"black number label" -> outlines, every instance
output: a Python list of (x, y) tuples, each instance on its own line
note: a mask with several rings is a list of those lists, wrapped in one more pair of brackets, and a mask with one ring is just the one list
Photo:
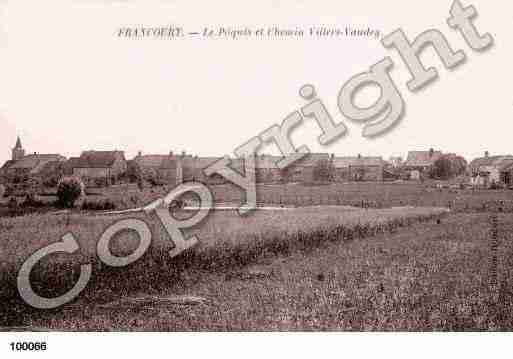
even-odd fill
[(46, 351), (47, 347), (47, 346), (46, 342), (11, 342), (10, 345), (12, 351)]

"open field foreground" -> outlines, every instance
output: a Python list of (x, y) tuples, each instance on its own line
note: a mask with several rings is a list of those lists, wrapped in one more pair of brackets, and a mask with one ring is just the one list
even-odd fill
[[(499, 214), (498, 286), (495, 290), (489, 286), (490, 268), (489, 214), (460, 214), (445, 215), (438, 223), (439, 214), (427, 221), (412, 223), (409, 228), (393, 229), (364, 239), (361, 232), (351, 240), (349, 235), (330, 238), (321, 242), (299, 245), (271, 246), (265, 251), (245, 259), (239, 251), (238, 262), (233, 259), (222, 264), (223, 256), (205, 262), (199, 257), (189, 257), (189, 265), (179, 260), (173, 264), (181, 267), (180, 272), (172, 271), (173, 263), (155, 256), (158, 250), (128, 268), (97, 273), (94, 281), (78, 300), (58, 310), (42, 312), (32, 311), (10, 298), (20, 322), (8, 324), (55, 330), (511, 330), (513, 319), (512, 297), (513, 293), (512, 259), (513, 245), (506, 235), (513, 230), (513, 214)], [(164, 299), (183, 294), (203, 299), (190, 305), (168, 304)], [(106, 218), (81, 218), (98, 224), (92, 228), (100, 230)], [(438, 212), (418, 208), (412, 218)], [(209, 240), (204, 240), (200, 253), (209, 248)], [(211, 232), (216, 228), (212, 222), (204, 226)], [(57, 221), (61, 219), (49, 217), (46, 221)], [(81, 224), (72, 224), (78, 230)], [(224, 230), (218, 227), (219, 235)]]
[[(38, 320), (43, 320), (42, 326), (50, 325), (45, 320), (63, 315), (71, 308), (91, 308), (121, 298), (145, 293), (154, 295), (174, 290), (188, 282), (185, 278), (197, 276), (199, 272), (211, 275), (238, 271), (263, 261), (271, 261), (301, 254), (306, 255), (319, 248), (345, 248), (347, 244), (371, 240), (372, 236), (394, 233), (403, 227), (426, 221), (434, 222), (448, 213), (444, 208), (419, 208), (407, 207), (384, 209), (359, 209), (330, 206), (296, 208), (289, 211), (257, 211), (247, 217), (242, 218), (232, 211), (213, 212), (205, 221), (188, 232), (198, 236), (199, 244), (189, 251), (175, 258), (169, 258), (168, 251), (173, 247), (161, 224), (154, 217), (137, 216), (146, 220), (152, 231), (152, 244), (144, 256), (132, 265), (122, 268), (113, 268), (101, 263), (96, 254), (96, 242), (104, 230), (122, 216), (47, 215), (30, 215), (22, 217), (0, 219), (1, 232), (0, 251), (2, 262), (2, 288), (0, 294), (4, 302), (3, 325), (26, 325)], [(80, 245), (80, 255), (56, 254), (46, 257), (37, 264), (33, 271), (31, 280), (36, 291), (42, 296), (55, 297), (70, 289), (78, 277), (80, 264), (89, 263), (93, 264), (93, 275), (88, 285), (77, 301), (62, 308), (44, 312), (35, 310), (22, 303), (18, 296), (16, 286), (16, 275), (23, 261), (38, 249), (59, 240), (61, 236), (72, 231)], [(135, 232), (122, 231), (110, 241), (113, 254), (121, 256), (133, 253), (139, 242)], [(92, 323), (75, 313), (76, 325), (85, 329)]]
[[(144, 291), (133, 293), (132, 297), (155, 296), (154, 300), (140, 304), (115, 302), (110, 306), (104, 307), (92, 302), (79, 301), (59, 312), (34, 315), (26, 324), (33, 326), (60, 329), (133, 330), (511, 330), (513, 319), (512, 294), (513, 282), (511, 257), (513, 245), (504, 234), (513, 231), (513, 215), (499, 215), (499, 235), (500, 239), (498, 272), (499, 286), (495, 295), (488, 285), (489, 271), (488, 215), (482, 214), (455, 214), (442, 219), (440, 224), (430, 221), (413, 225), (396, 233), (386, 233), (362, 240), (326, 242), (310, 249), (256, 260), (248, 267), (232, 267), (217, 271), (199, 269), (183, 272), (178, 281), (166, 288), (154, 286), (148, 282), (143, 285)], [(156, 299), (178, 294), (187, 294), (204, 298), (205, 302), (194, 305), (169, 305)]]

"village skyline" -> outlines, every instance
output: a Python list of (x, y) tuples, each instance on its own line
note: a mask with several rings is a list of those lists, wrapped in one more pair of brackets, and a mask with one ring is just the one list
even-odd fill
[[(123, 151), (127, 160), (137, 157), (140, 153), (144, 155), (165, 155), (171, 152), (176, 155), (184, 154), (201, 157), (209, 157), (220, 158), (227, 155), (232, 158), (236, 158), (233, 152), (219, 153), (204, 151), (195, 151), (191, 148), (174, 148), (171, 145), (166, 152), (165, 146), (157, 146), (156, 150), (152, 150), (142, 144), (138, 146), (131, 145), (128, 150), (122, 147), (110, 146), (106, 145), (93, 148), (89, 148), (85, 147), (70, 151), (58, 151), (57, 146), (47, 145), (40, 149), (30, 147), (23, 135), (17, 133), (14, 138), (0, 153), (0, 165), (11, 159), (12, 153), (12, 148), (15, 146), (17, 138), (21, 139), (27, 154), (58, 154), (67, 158), (78, 157), (83, 151)], [(402, 151), (360, 151), (356, 150), (343, 152), (339, 152), (332, 146), (323, 147), (317, 146), (311, 146), (319, 150), (315, 151), (310, 150), (310, 153), (325, 153), (343, 157), (359, 156), (382, 157), (383, 160), (387, 161), (392, 158), (401, 157), (404, 161), (410, 151), (425, 151), (432, 149), (446, 153), (455, 154), (462, 157), (469, 163), (474, 159), (483, 157), (486, 152), (490, 155), (513, 155), (513, 150), (509, 152), (494, 152), (484, 147), (480, 150), (469, 151), (465, 152), (451, 151), (441, 147), (426, 145), (419, 145), (406, 148)], [(274, 156), (280, 156), (279, 150), (271, 146), (261, 146), (266, 150), (256, 152), (259, 154)], [(37, 138), (33, 143), (38, 144)], [(309, 143), (308, 146), (315, 143)]]

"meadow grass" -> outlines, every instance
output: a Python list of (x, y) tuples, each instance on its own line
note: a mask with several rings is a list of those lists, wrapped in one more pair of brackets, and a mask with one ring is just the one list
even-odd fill
[[(294, 206), (329, 205), (347, 205), (356, 206), (367, 205), (373, 208), (387, 208), (395, 206), (420, 206), (443, 207), (453, 206), (453, 210), (466, 211), (483, 211), (483, 206), (503, 201), (505, 211), (513, 212), (513, 190), (480, 190), (449, 188), (436, 189), (431, 182), (421, 183), (411, 181), (402, 183), (372, 182), (334, 183), (316, 186), (301, 184), (257, 184), (257, 199), (259, 203)], [(89, 202), (99, 202), (108, 200), (114, 203), (117, 209), (124, 209), (142, 206), (167, 194), (172, 188), (168, 186), (158, 186), (147, 188), (141, 191), (134, 185), (119, 185), (110, 187), (91, 190), (91, 195), (87, 197)], [(237, 204), (244, 202), (244, 192), (232, 184), (210, 186), (216, 203), (226, 203)]]
[[(174, 285), (149, 292), (161, 296), (184, 293), (204, 297), (209, 301), (207, 305), (185, 306), (115, 307), (105, 311), (91, 302), (84, 301), (56, 313), (46, 313), (28, 318), (27, 324), (38, 327), (61, 328), (80, 330), (169, 330), (174, 331), (293, 330), (320, 331), (324, 330), (383, 331), (460, 331), (511, 330), (513, 321), (513, 270), (512, 261), (513, 245), (505, 236), (513, 230), (513, 214), (499, 214), (499, 285), (496, 297), (489, 285), (489, 214), (451, 214), (437, 223), (429, 222), (419, 223), (394, 233), (382, 233), (367, 239), (338, 242), (325, 242), (306, 251), (294, 251), (288, 254), (259, 259), (252, 266), (271, 273), (269, 277), (248, 279), (235, 274), (243, 269), (235, 267), (212, 271), (203, 269), (185, 271)], [(149, 294), (146, 289), (138, 294)]]
[[(26, 319), (23, 313), (30, 316), (36, 312), (19, 301), (15, 285), (16, 275), (23, 261), (38, 249), (57, 241), (66, 233), (72, 232), (80, 245), (80, 253), (76, 255), (55, 254), (40, 261), (33, 271), (32, 282), (37, 292), (46, 297), (54, 297), (70, 289), (79, 275), (79, 263), (89, 263), (93, 264), (93, 277), (83, 295), (88, 300), (96, 302), (109, 300), (131, 292), (158, 291), (179, 280), (184, 271), (195, 269), (215, 271), (244, 266), (255, 262), (261, 258), (290, 254), (299, 251), (307, 252), (328, 242), (346, 241), (394, 231), (400, 227), (442, 216), (446, 211), (439, 208), (400, 208), (373, 210), (352, 209), (333, 207), (309, 207), (285, 211), (258, 211), (246, 217), (240, 217), (233, 211), (214, 211), (203, 223), (188, 231), (188, 235), (196, 234), (200, 243), (192, 249), (175, 258), (170, 258), (168, 252), (172, 248), (172, 244), (162, 226), (154, 217), (137, 216), (146, 221), (151, 229), (153, 238), (151, 247), (139, 261), (125, 268), (111, 268), (100, 262), (96, 254), (96, 244), (104, 230), (115, 221), (127, 217), (119, 216), (86, 216), (78, 214), (59, 216), (49, 214), (0, 219), (1, 235), (0, 241), (1, 283), (0, 296), (4, 302), (4, 318), (6, 322), (22, 322)], [(134, 232), (122, 231), (111, 241), (111, 250), (116, 256), (128, 255), (138, 246), (138, 239)]]

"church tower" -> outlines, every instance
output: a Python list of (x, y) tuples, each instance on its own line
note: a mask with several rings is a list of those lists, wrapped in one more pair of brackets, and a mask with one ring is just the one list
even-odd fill
[(12, 150), (12, 160), (16, 161), (24, 157), (25, 155), (25, 151), (22, 146), (20, 139), (18, 135), (15, 147)]

